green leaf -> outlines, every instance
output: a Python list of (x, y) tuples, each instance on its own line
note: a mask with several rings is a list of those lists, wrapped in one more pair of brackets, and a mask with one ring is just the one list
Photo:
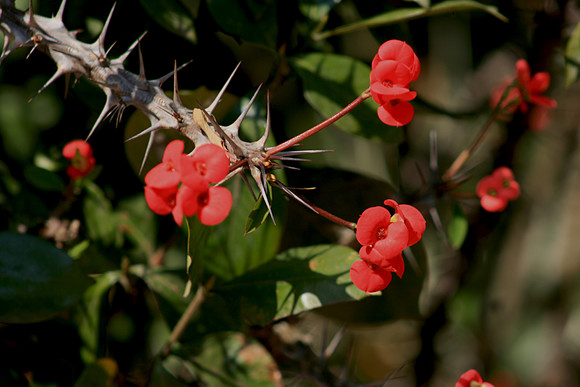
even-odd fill
[[(347, 56), (322, 53), (313, 53), (293, 58), (291, 64), (300, 77), (303, 83), (305, 97), (309, 104), (324, 117), (329, 117), (337, 113), (349, 104), (370, 86), (369, 79), (370, 67), (361, 61)], [(387, 142), (400, 142), (402, 138), (402, 129), (383, 125), (378, 118), (376, 111), (378, 106), (370, 97), (351, 112), (338, 120), (333, 125), (349, 133), (369, 139)]]
[(574, 29), (570, 37), (567, 42), (565, 51), (567, 60), (565, 70), (565, 85), (569, 86), (575, 82), (578, 79), (580, 66), (580, 23), (578, 23)]
[(6, 232), (0, 232), (0, 321), (4, 323), (30, 323), (47, 319), (59, 312), (68, 308), (78, 300), (86, 289), (93, 282), (81, 270), (75, 261), (64, 252), (46, 241), (29, 235)]
[(103, 191), (94, 183), (87, 181), (85, 187), (87, 194), (83, 202), (83, 207), (85, 218), (85, 223), (89, 237), (94, 241), (100, 241), (105, 245), (109, 245), (114, 244), (119, 247), (122, 243), (122, 233), (119, 227), (119, 216), (113, 210), (112, 204), (106, 197)]
[(237, 36), (247, 41), (264, 45), (271, 48), (276, 48), (277, 44), (277, 36), (276, 1), (272, 0), (208, 0), (207, 2), (210, 12), (220, 27), (229, 34)]
[(197, 384), (211, 386), (250, 386), (263, 387), (280, 385), (279, 372), (276, 363), (266, 348), (256, 340), (238, 332), (225, 332), (206, 336), (202, 339), (182, 346), (178, 351), (177, 356), (170, 356), (163, 364), (166, 370), (173, 375), (180, 376), (182, 380), (190, 382), (197, 380)]
[(75, 387), (84, 387), (88, 386), (95, 387), (107, 387), (111, 386), (110, 379), (112, 379), (107, 372), (102, 366), (97, 363), (93, 363), (87, 365), (78, 379), (75, 384)]
[[(272, 259), (278, 250), (283, 231), (282, 225), (285, 217), (287, 202), (279, 192), (275, 192), (271, 204), (276, 221), (279, 225), (274, 225), (271, 221), (267, 221), (251, 234), (244, 233), (248, 216), (254, 207), (255, 202), (249, 190), (238, 176), (226, 186), (230, 189), (234, 198), (234, 206), (228, 217), (219, 226), (213, 226), (207, 240), (207, 245), (202, 254), (197, 255), (201, 257), (204, 267), (225, 280), (230, 280)], [(192, 236), (202, 231), (192, 225)], [(192, 243), (191, 248), (196, 248)]]
[(76, 319), (79, 335), (83, 342), (81, 350), (81, 355), (85, 363), (89, 363), (96, 362), (102, 353), (100, 346), (106, 344), (103, 339), (105, 330), (105, 322), (102, 315), (103, 305), (107, 295), (112, 286), (119, 282), (122, 276), (121, 271), (109, 271), (99, 276), (93, 285), (88, 288), (82, 297), (82, 301), (76, 310)]
[(331, 8), (341, 1), (339, 0), (300, 0), (299, 3), (299, 8), (302, 14), (310, 20), (314, 22), (320, 22), (324, 21), (328, 18), (328, 14)]
[(419, 5), (424, 8), (429, 8), (430, 6), (431, 1), (429, 0), (403, 0), (409, 2), (413, 2)]
[(27, 181), (32, 185), (37, 188), (44, 191), (61, 191), (65, 188), (65, 184), (58, 174), (48, 170), (35, 166), (29, 165), (24, 168), (24, 176)]
[(467, 218), (466, 218), (458, 205), (455, 205), (454, 212), (450, 221), (448, 225), (448, 237), (451, 244), (454, 249), (459, 249), (463, 243), (467, 234), (469, 225)]
[(482, 4), (476, 1), (466, 0), (449, 0), (437, 4), (429, 8), (402, 8), (387, 12), (356, 22), (342, 26), (332, 30), (322, 32), (314, 36), (315, 39), (324, 39), (336, 35), (353, 32), (361, 29), (370, 28), (408, 21), (422, 17), (428, 17), (455, 12), (470, 11), (484, 11), (507, 23), (508, 19), (498, 11), (497, 7)]
[(189, 16), (188, 11), (179, 1), (173, 0), (140, 0), (141, 4), (148, 14), (152, 18), (163, 27), (172, 32), (194, 43), (198, 42), (193, 19)]
[(222, 296), (231, 307), (239, 310), (239, 314), (247, 323), (262, 325), (278, 319), (329, 304), (363, 298), (366, 295), (351, 283), (349, 273), (351, 264), (359, 257), (356, 251), (344, 246), (318, 245), (316, 246), (294, 248), (280, 254), (273, 260), (235, 280), (215, 287), (214, 291)]
[[(245, 226), (245, 235), (249, 234), (255, 231), (268, 219), (269, 215), (268, 208), (262, 196), (261, 196), (255, 204), (247, 219)], [(272, 201), (272, 195), (271, 188), (272, 187), (268, 186), (268, 199), (271, 204)]]

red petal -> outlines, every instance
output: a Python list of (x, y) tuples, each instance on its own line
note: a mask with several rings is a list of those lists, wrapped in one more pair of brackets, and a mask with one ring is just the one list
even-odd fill
[(504, 210), (507, 206), (508, 200), (494, 196), (486, 195), (481, 198), (481, 205), (486, 211), (493, 212), (499, 212)]
[(181, 180), (181, 174), (174, 166), (172, 161), (168, 161), (160, 164), (151, 169), (146, 175), (144, 180), (147, 185), (153, 188), (162, 189), (176, 189)]
[(557, 102), (553, 99), (548, 97), (536, 94), (531, 94), (529, 97), (530, 102), (543, 107), (555, 108), (557, 106)]
[(497, 168), (492, 172), (492, 176), (497, 179), (503, 182), (505, 180), (510, 180), (508, 181), (514, 180), (514, 176), (512, 171), (510, 168), (503, 166)]
[(211, 183), (217, 183), (226, 177), (229, 171), (229, 160), (224, 150), (220, 147), (214, 144), (208, 144), (204, 144), (195, 149), (192, 155), (194, 166), (202, 169), (201, 172), (198, 168), (198, 172), (206, 178)]
[(377, 111), (379, 119), (384, 123), (391, 126), (395, 126), (399, 127), (407, 124), (411, 121), (414, 115), (414, 110), (411, 104), (405, 101), (400, 101), (397, 105), (393, 106), (391, 103), (387, 103), (380, 106)]
[(519, 197), (520, 192), (520, 188), (519, 184), (515, 181), (510, 181), (508, 187), (502, 186), (502, 188), (498, 193), (498, 197), (502, 199), (509, 200), (514, 200)]
[(373, 293), (385, 289), (389, 284), (392, 278), (391, 272), (380, 268), (374, 270), (370, 268), (368, 264), (362, 260), (357, 260), (352, 265), (350, 271), (350, 278), (356, 287), (366, 292)]
[(391, 214), (386, 208), (378, 206), (367, 208), (361, 215), (357, 223), (356, 234), (357, 241), (362, 245), (369, 245), (374, 244), (377, 240), (377, 230), (381, 227), (387, 229), (390, 223)]
[(377, 54), (380, 59), (385, 60), (389, 60), (389, 59), (398, 61), (406, 65), (411, 70), (412, 76), (411, 80), (415, 80), (418, 78), (420, 71), (420, 63), (412, 48), (406, 43), (402, 41), (393, 39), (384, 43), (380, 46)]
[(179, 190), (177, 194), (176, 201), (176, 206), (181, 208), (182, 212), (185, 216), (190, 217), (196, 214), (199, 208), (198, 199), (200, 192), (190, 188), (186, 185), (182, 185)]
[(65, 145), (63, 148), (63, 156), (69, 160), (73, 158), (78, 150), (81, 155), (87, 158), (93, 157), (93, 152), (92, 148), (90, 144), (83, 140), (73, 140)]
[(527, 88), (530, 93), (541, 93), (545, 91), (549, 87), (550, 81), (550, 74), (546, 72), (539, 72), (534, 75), (527, 84)]
[(184, 149), (184, 142), (180, 140), (173, 140), (167, 145), (163, 156), (162, 161), (165, 162), (171, 161), (176, 164), (176, 165), (180, 163), (180, 158), (183, 153)]
[(380, 102), (374, 100), (379, 103), (383, 103), (388, 100), (397, 98), (404, 99), (399, 96), (407, 96), (405, 95), (411, 91), (407, 87), (403, 87), (395, 85), (396, 86), (389, 87), (379, 82), (371, 83), (371, 91), (381, 96), (387, 97), (387, 99), (381, 99)]
[(469, 387), (471, 386), (471, 382), (473, 381), (477, 383), (482, 383), (483, 381), (482, 377), (480, 375), (476, 370), (472, 369), (462, 374), (460, 378), (457, 382), (455, 386), (456, 387)]
[(379, 260), (374, 260), (371, 262), (382, 267), (386, 267), (390, 265), (389, 260), (398, 255), (408, 246), (408, 230), (404, 223), (405, 222), (395, 222), (388, 225), (386, 237), (375, 242), (372, 249), (375, 250), (383, 257)]
[(370, 77), (371, 83), (378, 82), (389, 82), (394, 85), (407, 86), (413, 77), (413, 74), (408, 66), (395, 60), (384, 60), (377, 63), (375, 67), (371, 70)]
[(395, 273), (400, 277), (398, 278), (402, 278), (405, 268), (404, 260), (401, 253), (398, 256), (394, 257), (390, 260), (391, 263), (389, 267), (384, 267), (385, 270), (391, 271)]
[(161, 215), (166, 215), (172, 212), (174, 206), (175, 200), (176, 190), (159, 190), (145, 185), (144, 191), (146, 202), (151, 210), (155, 213)]
[(426, 228), (426, 222), (421, 212), (414, 207), (406, 204), (399, 205), (400, 212), (404, 219), (404, 222), (408, 230), (409, 234), (408, 246), (412, 246), (420, 240)]
[(208, 192), (207, 203), (199, 208), (198, 212), (198, 216), (202, 224), (209, 225), (215, 225), (222, 222), (229, 214), (233, 200), (230, 191), (224, 187), (210, 187)]
[(483, 178), (479, 181), (476, 187), (476, 192), (479, 198), (489, 195), (489, 190), (493, 190), (497, 192), (501, 187), (501, 180), (495, 177), (490, 175)]
[(516, 74), (519, 81), (522, 85), (522, 86), (526, 86), (530, 79), (530, 68), (528, 63), (525, 59), (521, 59), (517, 61), (515, 66), (516, 70)]

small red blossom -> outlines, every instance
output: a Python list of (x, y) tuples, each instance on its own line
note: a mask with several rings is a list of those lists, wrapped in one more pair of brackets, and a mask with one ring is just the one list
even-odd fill
[(420, 63), (412, 48), (405, 42), (398, 40), (389, 40), (381, 45), (371, 64), (370, 83), (371, 97), (380, 105), (377, 112), (380, 120), (387, 125), (400, 126), (408, 124), (414, 116), (414, 110), (409, 101), (416, 97), (416, 92), (409, 91), (409, 83), (417, 79), (420, 72)]
[(386, 288), (390, 282), (393, 271), (401, 278), (405, 269), (402, 252), (405, 248), (418, 242), (425, 230), (425, 220), (419, 211), (410, 205), (400, 205), (393, 200), (386, 200), (384, 204), (395, 209), (393, 216), (386, 208), (378, 206), (366, 209), (361, 215), (357, 223), (356, 232), (356, 238), (362, 246), (359, 252), (361, 260), (353, 263), (350, 272), (351, 279), (358, 288), (367, 292), (375, 292)]
[(541, 95), (548, 89), (550, 82), (550, 74), (546, 72), (539, 72), (531, 76), (531, 71), (528, 63), (525, 59), (521, 59), (516, 62), (515, 67), (516, 77), (504, 80), (491, 94), (490, 102), (492, 107), (496, 107), (508, 87), (512, 87), (506, 92), (508, 93), (501, 103), (502, 110), (500, 111), (499, 118), (506, 120), (519, 109), (523, 113), (527, 113), (529, 108), (528, 104), (530, 103), (542, 108), (554, 108), (558, 105), (554, 99)]
[(481, 206), (486, 210), (490, 212), (499, 212), (504, 210), (507, 206), (508, 202), (514, 200), (519, 197), (520, 191), (519, 185), (514, 179), (513, 172), (508, 167), (499, 167), (492, 172), (492, 174), (481, 179), (476, 186), (476, 192), (481, 202)]
[(93, 155), (93, 150), (89, 143), (82, 140), (73, 140), (65, 145), (62, 153), (65, 158), (71, 162), (66, 171), (71, 179), (77, 179), (85, 176), (92, 171), (95, 165), (96, 161)]
[(153, 212), (160, 215), (167, 215), (171, 213), (176, 223), (181, 226), (184, 216), (190, 217), (196, 215), (204, 225), (214, 225), (219, 223), (227, 217), (232, 205), (232, 195), (225, 187), (210, 186), (210, 183), (215, 183), (224, 179), (229, 171), (229, 161), (223, 149), (213, 144), (204, 144), (195, 149), (191, 156), (183, 154), (184, 144), (181, 140), (175, 140), (167, 145), (161, 164), (151, 169), (145, 177), (145, 198), (148, 205)]
[(484, 382), (481, 376), (476, 370), (472, 369), (462, 374), (460, 378), (454, 387), (494, 387), (493, 385), (487, 382)]

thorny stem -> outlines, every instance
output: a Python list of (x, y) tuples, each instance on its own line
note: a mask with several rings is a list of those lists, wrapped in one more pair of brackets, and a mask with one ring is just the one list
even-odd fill
[(517, 85), (517, 77), (504, 91), (500, 99), (497, 103), (488, 119), (483, 126), (478, 136), (469, 148), (462, 151), (443, 175), (442, 180), (446, 183), (451, 181), (469, 158), (479, 146), (489, 131), (493, 122), (495, 121), (499, 114), (503, 111), (507, 111), (512, 104), (506, 106), (502, 106), (502, 102), (506, 99), (511, 89)]
[(160, 356), (165, 357), (169, 355), (172, 345), (181, 337), (190, 321), (199, 309), (205, 300), (209, 291), (213, 286), (215, 282), (215, 277), (211, 277), (209, 281), (204, 285), (200, 284), (193, 299), (175, 326), (166, 345), (165, 345)]
[(305, 139), (317, 133), (335, 122), (351, 111), (362, 102), (371, 96), (370, 92), (370, 88), (368, 88), (355, 99), (340, 111), (317, 125), (294, 137), (272, 148), (267, 151), (267, 158), (277, 153), (287, 149), (299, 143)]
[(313, 204), (302, 196), (300, 198), (306, 202), (313, 209), (321, 216), (339, 225), (355, 230), (356, 228), (356, 223), (345, 220)]

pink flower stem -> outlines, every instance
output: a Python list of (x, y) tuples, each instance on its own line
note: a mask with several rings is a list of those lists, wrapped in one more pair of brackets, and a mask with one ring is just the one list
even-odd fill
[(517, 79), (505, 89), (505, 90), (500, 99), (492, 111), (491, 115), (483, 126), (478, 136), (469, 148), (462, 151), (447, 170), (442, 176), (442, 180), (447, 183), (452, 180), (464, 164), (480, 145), (487, 134), (493, 123), (501, 112), (507, 110), (512, 105), (502, 106), (502, 103), (508, 95), (510, 90), (517, 85)]
[(345, 220), (313, 204), (302, 196), (300, 196), (300, 199), (307, 203), (309, 206), (317, 212), (317, 214), (339, 225), (355, 230), (356, 228), (356, 223)]
[(305, 139), (317, 133), (335, 122), (351, 111), (357, 106), (365, 100), (370, 97), (370, 88), (362, 93), (354, 100), (340, 111), (324, 121), (300, 134), (272, 148), (267, 151), (267, 158), (277, 153), (287, 149), (299, 143)]

